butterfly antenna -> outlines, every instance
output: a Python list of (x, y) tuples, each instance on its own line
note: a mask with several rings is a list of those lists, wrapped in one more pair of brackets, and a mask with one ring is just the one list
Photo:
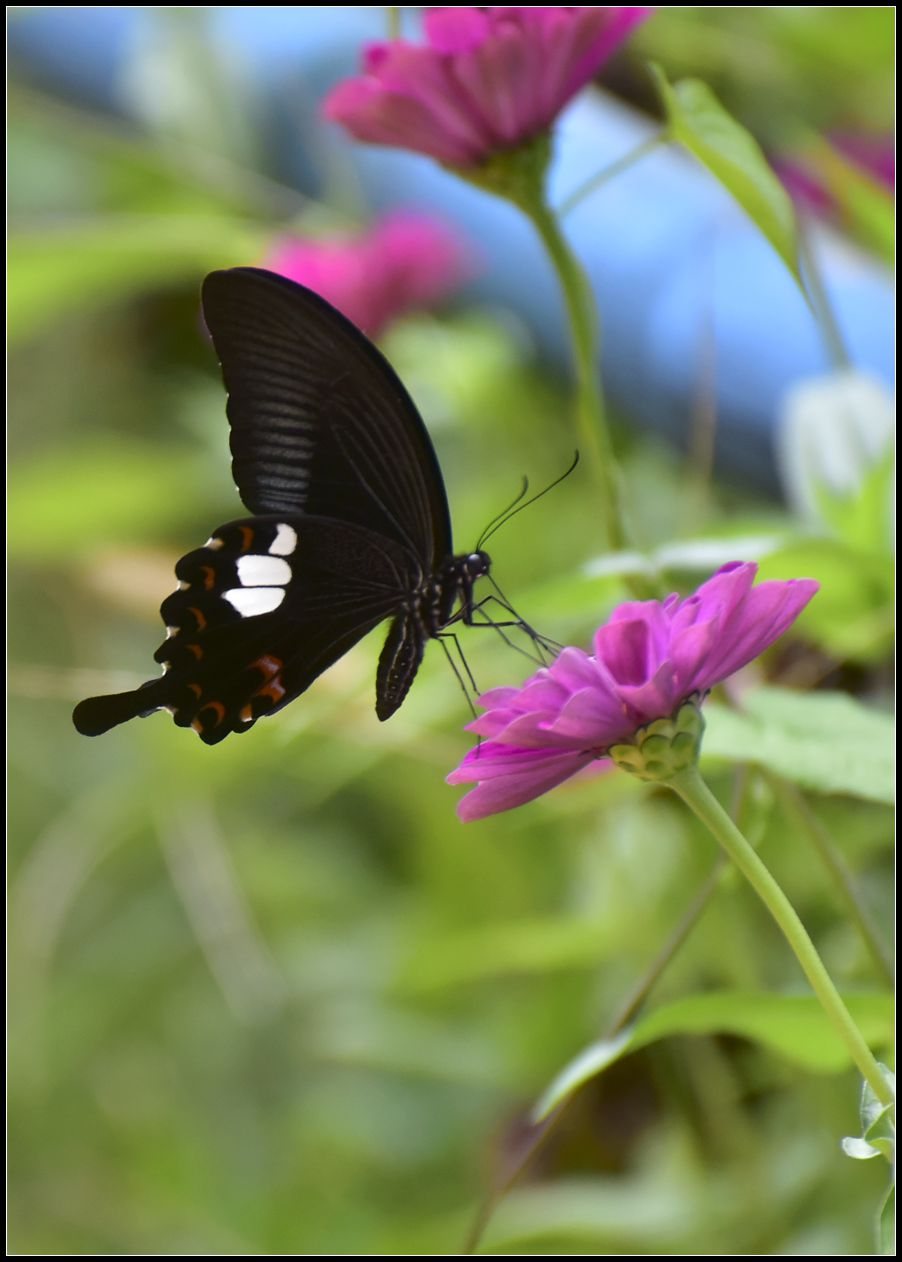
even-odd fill
[(497, 523), (501, 525), (504, 518), (514, 509), (527, 493), (529, 484), (528, 479), (524, 474), (521, 488), (517, 495), (509, 505), (489, 521), (481, 534), (476, 544), (475, 551), (479, 551), (484, 541), (489, 537)]
[(579, 462), (580, 456), (577, 450), (569, 467), (542, 490), (533, 496), (521, 503), (528, 488), (528, 481), (524, 476), (523, 485), (520, 493), (505, 510), (491, 521), (483, 532), (476, 546), (478, 552), (492, 535), (517, 514), (536, 502), (562, 482), (573, 473)]

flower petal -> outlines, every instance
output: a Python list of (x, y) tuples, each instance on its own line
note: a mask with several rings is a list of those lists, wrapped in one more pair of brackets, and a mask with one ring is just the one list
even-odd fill
[(591, 755), (518, 749), (487, 742), (477, 749), (470, 751), (459, 768), (447, 777), (448, 783), (455, 784), (477, 781), (477, 787), (466, 795), (457, 806), (457, 813), (465, 823), (521, 805), (532, 800), (560, 784), (594, 761)]

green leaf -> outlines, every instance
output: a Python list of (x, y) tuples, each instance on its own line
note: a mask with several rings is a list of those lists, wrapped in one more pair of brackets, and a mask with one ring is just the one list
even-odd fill
[[(843, 1151), (852, 1159), (868, 1160), (881, 1155), (892, 1165), (894, 1161), (895, 1149), (894, 1105), (886, 1104), (879, 1100), (868, 1082), (863, 1082), (860, 1109), (862, 1137), (847, 1137), (842, 1140)], [(885, 1066), (881, 1064), (880, 1069), (884, 1080), (895, 1097), (895, 1075)]]
[[(659, 1040), (679, 1035), (733, 1034), (759, 1043), (810, 1072), (839, 1073), (851, 1063), (848, 1052), (813, 995), (784, 995), (755, 992), (733, 991), (688, 996), (653, 1011), (614, 1039), (594, 1043), (575, 1057), (556, 1077), (535, 1107), (533, 1121), (540, 1121), (590, 1079), (626, 1055)], [(866, 1041), (873, 1045), (889, 1044), (893, 1035), (893, 1001), (890, 995), (863, 994), (846, 996), (845, 1001)]]
[(759, 573), (760, 580), (786, 580), (803, 575), (820, 581), (821, 590), (804, 612), (799, 624), (800, 632), (840, 659), (867, 662), (883, 661), (892, 651), (894, 628), (893, 568), (886, 555), (850, 547), (840, 540), (822, 537), (798, 539), (763, 558)]
[(895, 1182), (891, 1179), (878, 1213), (877, 1231), (879, 1252), (884, 1255), (895, 1255)]
[(690, 78), (671, 86), (660, 67), (651, 65), (666, 113), (671, 137), (701, 162), (748, 215), (781, 257), (804, 293), (799, 263), (796, 221), (791, 199), (768, 164), (758, 144), (749, 132), (727, 113), (704, 82)]
[(846, 160), (830, 146), (820, 141), (815, 160), (831, 196), (839, 208), (851, 232), (868, 247), (890, 264), (895, 261), (895, 200), (892, 192), (870, 177), (853, 163)]
[(894, 737), (892, 717), (872, 709), (843, 693), (803, 693), (776, 688), (760, 688), (746, 697), (741, 714), (712, 701), (706, 707), (707, 728), (703, 744), (703, 757), (760, 764), (807, 789), (830, 794), (843, 793), (870, 801), (892, 804), (896, 795), (893, 760)]
[[(10, 487), (8, 510), (10, 556), (22, 560), (59, 560), (63, 546), (67, 557), (82, 558), (111, 543), (144, 543), (161, 538), (176, 522), (192, 520), (197, 498), (198, 470), (202, 457), (185, 452), (175, 460), (171, 452), (144, 444), (110, 440), (99, 444), (96, 439), (75, 451), (55, 451), (20, 465)], [(160, 511), (165, 487), (166, 512)]]
[(253, 263), (260, 258), (266, 241), (261, 231), (225, 217), (127, 216), (96, 218), (65, 227), (15, 234), (10, 238), (8, 266), (8, 301), (10, 337), (14, 340), (33, 336), (46, 324), (68, 314), (114, 301), (153, 286), (195, 281), (212, 268)]

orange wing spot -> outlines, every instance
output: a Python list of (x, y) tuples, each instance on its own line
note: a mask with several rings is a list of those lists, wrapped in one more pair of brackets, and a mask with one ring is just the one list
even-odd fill
[(202, 687), (197, 683), (193, 682), (189, 682), (187, 686), (194, 694), (197, 699), (200, 699), (202, 692)]
[(280, 678), (276, 676), (254, 694), (255, 697), (264, 697), (269, 699), (275, 704), (279, 702), (285, 696), (287, 691), (281, 682)]
[(205, 566), (200, 566), (204, 576), (204, 588), (209, 591), (215, 586), (215, 571), (213, 567), (204, 565)]
[(189, 607), (188, 612), (192, 613), (195, 617), (197, 625), (197, 630), (201, 631), (205, 629), (207, 625), (207, 620), (201, 611), (201, 610), (196, 607)]
[(241, 526), (239, 529), (243, 538), (242, 547), (242, 551), (248, 552), (253, 542), (255, 533), (253, 528), (246, 526)]
[(192, 643), (187, 643), (183, 646), (194, 655), (199, 662), (203, 657), (203, 650), (199, 645)]
[(284, 666), (284, 662), (280, 659), (272, 655), (267, 654), (251, 663), (251, 667), (260, 670), (264, 677), (268, 680), (279, 674)]
[(206, 704), (200, 712), (201, 715), (205, 714), (207, 710), (213, 710), (216, 717), (214, 721), (216, 726), (223, 721), (226, 711), (224, 705), (216, 701), (213, 701)]
[(249, 703), (248, 705), (244, 706), (239, 715), (242, 722), (252, 722), (254, 718), (253, 709)]
[(203, 730), (203, 726), (198, 719), (192, 720), (191, 726), (194, 731), (199, 734), (202, 734)]

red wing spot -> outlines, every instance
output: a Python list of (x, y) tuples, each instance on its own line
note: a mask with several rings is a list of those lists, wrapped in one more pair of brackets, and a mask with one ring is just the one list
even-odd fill
[(215, 584), (215, 571), (213, 567), (203, 565), (205, 566), (200, 566), (204, 576), (204, 587), (207, 591), (212, 590)]
[(187, 643), (183, 646), (194, 655), (199, 662), (203, 657), (203, 650), (199, 645), (192, 643)]
[(242, 547), (242, 551), (246, 553), (250, 549), (254, 539), (255, 532), (253, 528), (246, 526), (241, 526), (239, 529), (243, 538)]
[(202, 692), (202, 688), (197, 682), (190, 682), (186, 685), (194, 694), (197, 699), (200, 699)]
[(195, 617), (198, 631), (201, 631), (205, 629), (207, 625), (207, 620), (201, 611), (201, 610), (196, 607), (189, 607), (188, 612), (192, 613)]
[(264, 676), (267, 681), (278, 674), (284, 666), (284, 662), (275, 656), (267, 654), (251, 663), (251, 667), (259, 670)]
[(287, 691), (281, 682), (280, 678), (277, 676), (264, 686), (253, 695), (270, 699), (275, 704), (279, 702), (285, 696)]

